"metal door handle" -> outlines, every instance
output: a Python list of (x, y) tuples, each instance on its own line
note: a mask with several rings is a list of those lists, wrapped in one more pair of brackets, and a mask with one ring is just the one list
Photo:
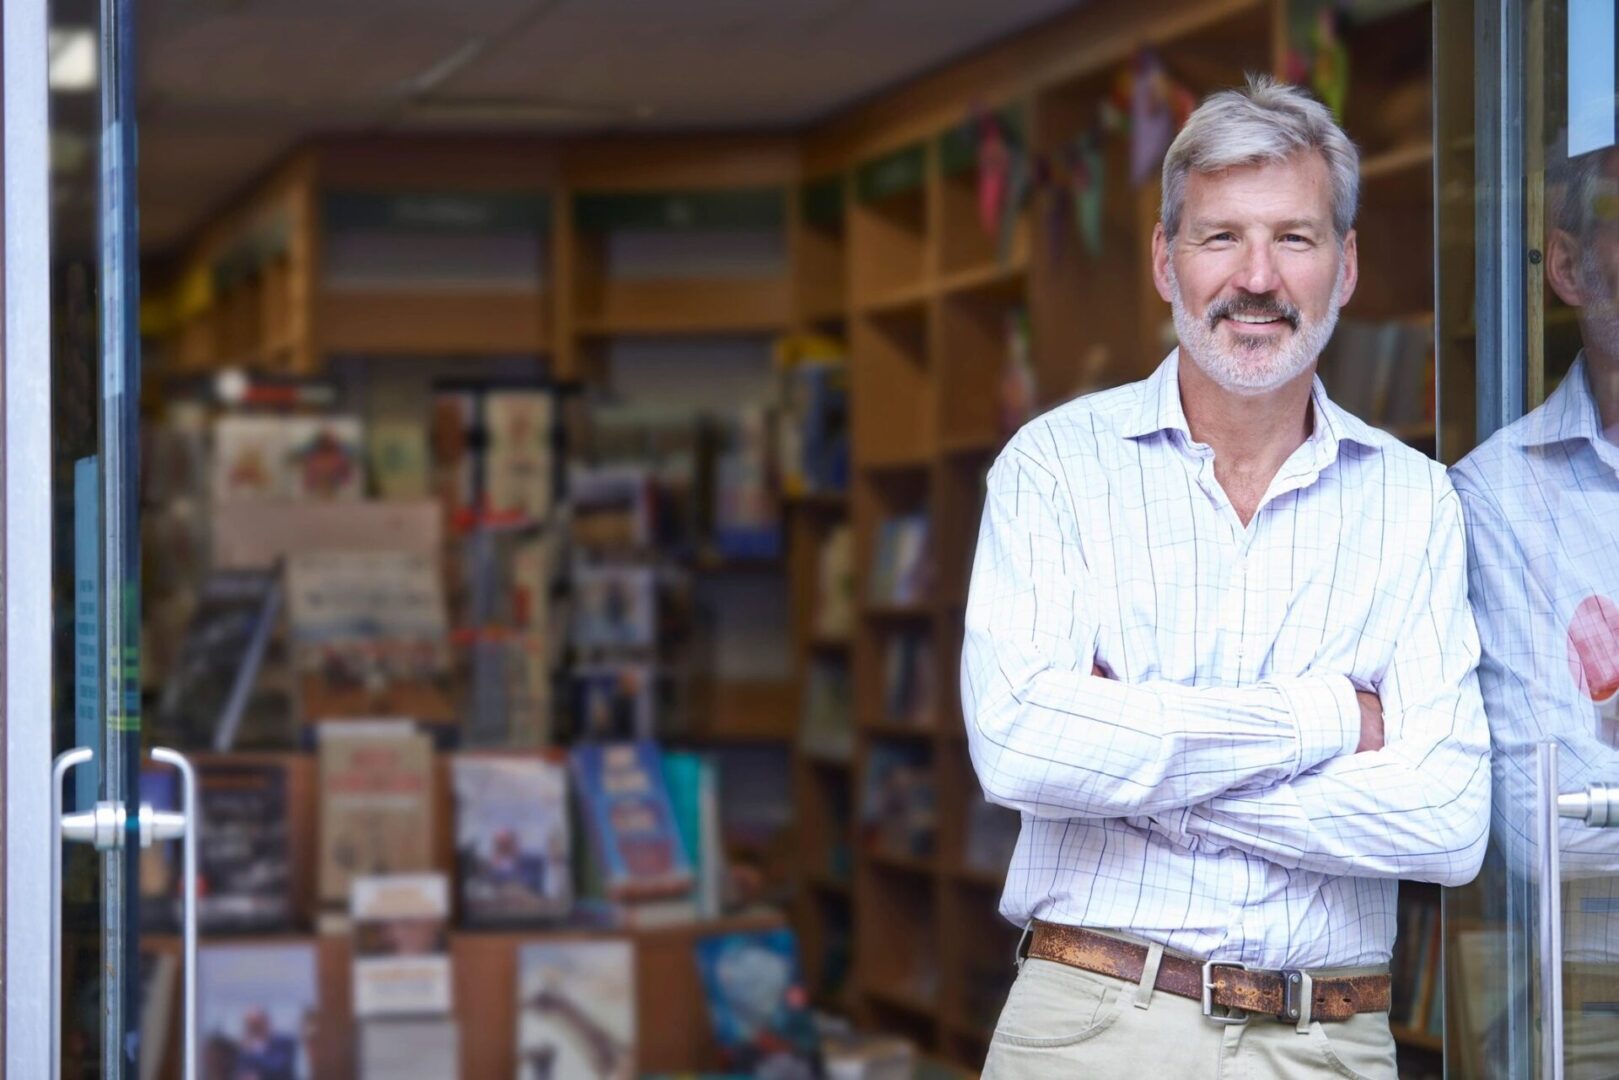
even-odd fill
[[(159, 811), (144, 803), (140, 805), (138, 839), (141, 847), (177, 839), (182, 840), (183, 1068), (183, 1080), (198, 1080), (197, 1055), (197, 959), (198, 927), (196, 905), (198, 881), (196, 838), (198, 815), (196, 773), (187, 758), (171, 749), (153, 748), (152, 759), (176, 768), (181, 777), (179, 811)], [(49, 977), (51, 1032), (51, 1080), (61, 1079), (62, 843), (68, 841), (90, 844), (103, 851), (124, 846), (128, 816), (122, 804), (103, 802), (88, 810), (65, 814), (63, 810), (63, 782), (70, 769), (94, 759), (94, 750), (82, 747), (59, 754), (52, 769), (51, 866), (52, 906), (50, 918), (51, 959)]]
[(61, 1008), (62, 925), (63, 889), (62, 845), (64, 838), (63, 786), (67, 773), (77, 766), (93, 760), (94, 752), (90, 748), (80, 747), (59, 754), (53, 764), (51, 791), (52, 808), (50, 822), (52, 835), (50, 849), (51, 871), (50, 951), (48, 984), (50, 1027), (50, 1080), (61, 1080)]
[(1619, 784), (1590, 784), (1584, 792), (1560, 794), (1556, 799), (1559, 817), (1581, 820), (1588, 826), (1598, 828), (1619, 827)]
[(180, 838), (182, 842), (182, 900), (183, 996), (182, 1077), (186, 1080), (198, 1080), (197, 1049), (198, 1045), (197, 974), (198, 927), (197, 906), (198, 883), (197, 840), (200, 822), (195, 769), (181, 753), (165, 748), (153, 748), (151, 754), (154, 760), (173, 766), (181, 776), (181, 806), (179, 812), (153, 811), (146, 803), (141, 806), (140, 841), (144, 848), (152, 843)]

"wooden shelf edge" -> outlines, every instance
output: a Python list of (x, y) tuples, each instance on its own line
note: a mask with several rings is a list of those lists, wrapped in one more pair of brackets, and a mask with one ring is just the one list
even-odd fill
[(1414, 140), (1364, 158), (1361, 163), (1361, 179), (1363, 184), (1398, 175), (1408, 170), (1433, 163), (1434, 153), (1431, 140)]
[(1432, 1035), (1425, 1031), (1402, 1025), (1391, 1025), (1391, 1031), (1396, 1042), (1406, 1046), (1427, 1051), (1442, 1053), (1444, 1048), (1443, 1038)]
[(931, 284), (924, 280), (882, 292), (859, 302), (856, 308), (861, 314), (870, 317), (892, 317), (913, 314), (920, 316), (925, 314), (927, 303), (932, 293)]
[(938, 292), (946, 297), (962, 297), (976, 295), (1006, 295), (1008, 299), (1023, 299), (1008, 294), (1021, 293), (1026, 285), (1028, 272), (1027, 259), (1019, 258), (1003, 263), (998, 262), (946, 273), (939, 281)]
[(938, 870), (937, 859), (903, 855), (888, 852), (872, 850), (864, 850), (857, 853), (857, 858), (865, 860), (872, 866), (923, 877), (935, 877)]

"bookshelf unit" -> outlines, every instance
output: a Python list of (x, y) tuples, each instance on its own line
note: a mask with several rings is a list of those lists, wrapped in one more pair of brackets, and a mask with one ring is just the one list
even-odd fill
[[(1147, 248), (1160, 201), (1156, 175), (1133, 185), (1127, 135), (1101, 139), (1101, 213), (1094, 255), (1068, 224), (1048, 227), (1050, 190), (1036, 190), (1001, 235), (981, 224), (972, 109), (988, 107), (1017, 144), (1054, 159), (1091, 126), (1140, 48), (1152, 48), (1170, 77), (1198, 95), (1285, 64), (1289, 18), (1285, 0), (1146, 0), (1130, 5), (1091, 5), (922, 78), (793, 137), (696, 136), (599, 140), (348, 140), (309, 147), (196, 241), (175, 276), (174, 300), (160, 313), (173, 373), (193, 377), (233, 364), (285, 374), (318, 374), (333, 355), (524, 353), (560, 380), (586, 385), (606, 379), (618, 343), (723, 341), (816, 330), (843, 337), (850, 351), (850, 491), (785, 500), (783, 558), (771, 566), (708, 566), (701, 573), (780, 585), (791, 603), (792, 672), (785, 680), (711, 686), (689, 740), (700, 745), (764, 744), (790, 752), (794, 803), (791, 910), (809, 985), (817, 1003), (915, 1039), (926, 1053), (971, 1069), (981, 1064), (1011, 970), (1016, 931), (996, 914), (1004, 868), (969, 859), (978, 789), (967, 753), (958, 679), (963, 616), (987, 470), (1007, 435), (999, 404), (1013, 321), (1025, 315), (1038, 408), (1147, 375), (1173, 344), (1168, 310), (1152, 286)], [(1344, 123), (1363, 151), (1360, 287), (1345, 318), (1433, 323), (1433, 155), (1427, 100), (1432, 8), (1421, 1), (1345, 31), (1352, 75)], [(535, 270), (524, 286), (378, 290), (331, 286), (330, 192), (536, 196)], [(868, 784), (886, 752), (917, 755), (916, 777), (931, 788), (932, 817), (919, 812), (917, 842), (895, 849), (862, 823)], [(811, 753), (796, 738), (812, 668), (840, 664), (851, 673), (852, 754)], [(853, 526), (856, 618), (848, 636), (818, 634), (812, 620), (821, 542), (840, 522)], [(926, 514), (929, 574), (921, 593), (899, 602), (869, 591), (885, 521)], [(886, 683), (890, 652), (904, 639), (925, 641), (932, 656), (931, 709), (918, 718), (891, 715)], [(710, 234), (730, 234), (706, 273), (654, 273), (647, 265)], [(463, 982), (499, 949), (457, 938)], [(1402, 1053), (1434, 1056), (1431, 1037), (1401, 1030)], [(1398, 433), (1431, 453), (1435, 431), (1417, 424)]]

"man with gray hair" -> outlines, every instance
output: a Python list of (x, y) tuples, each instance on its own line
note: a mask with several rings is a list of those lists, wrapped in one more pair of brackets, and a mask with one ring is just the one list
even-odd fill
[(1172, 309), (1180, 344), (1146, 380), (1071, 401), (1024, 426), (991, 468), (966, 617), (961, 682), (970, 753), (985, 796), (1023, 815), (1000, 911), (1024, 929), (1017, 976), (989, 1048), (985, 1079), (1123, 1075), (1150, 1066), (1154, 1080), (1224, 1076), (1395, 1076), (1388, 968), (1396, 927), (1397, 878), (1461, 885), (1476, 874), (1488, 840), (1489, 762), (1458, 499), (1441, 466), (1336, 407), (1313, 373), (1355, 281), (1358, 153), (1324, 108), (1298, 89), (1258, 79), (1205, 101), (1172, 144), (1163, 167), (1163, 206), (1152, 244), (1154, 282)]

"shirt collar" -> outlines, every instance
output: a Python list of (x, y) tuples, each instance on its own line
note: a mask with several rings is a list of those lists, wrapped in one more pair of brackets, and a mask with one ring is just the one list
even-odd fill
[[(1191, 436), (1180, 393), (1178, 375), (1179, 356), (1178, 349), (1172, 350), (1151, 376), (1142, 383), (1142, 392), (1119, 424), (1125, 438), (1139, 438), (1167, 430), (1179, 431), (1190, 444)], [(1310, 456), (1320, 467), (1337, 458), (1341, 442), (1347, 441), (1378, 450), (1382, 444), (1375, 430), (1331, 401), (1320, 378), (1312, 377), (1311, 397), (1315, 420), (1311, 434), (1305, 445), (1310, 451)]]
[(1533, 449), (1570, 441), (1586, 441), (1599, 446), (1605, 441), (1595, 401), (1590, 388), (1583, 349), (1558, 388), (1541, 406), (1507, 429), (1506, 436), (1517, 446), (1524, 449)]

